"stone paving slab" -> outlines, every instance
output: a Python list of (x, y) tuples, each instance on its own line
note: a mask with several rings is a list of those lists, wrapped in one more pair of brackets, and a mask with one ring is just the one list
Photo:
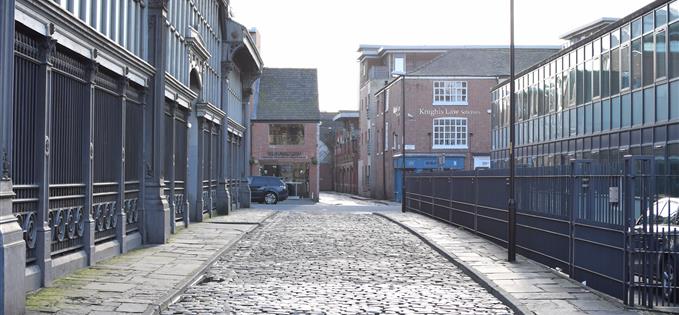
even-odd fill
[(623, 304), (612, 298), (605, 298), (574, 281), (557, 274), (545, 266), (517, 254), (516, 263), (506, 262), (506, 249), (465, 230), (415, 213), (392, 213), (378, 214), (396, 222), (422, 237), (457, 262), (465, 266), (488, 282), (489, 286), (495, 288), (526, 313), (541, 314), (628, 314), (649, 313), (626, 308)]
[(158, 312), (161, 304), (166, 304), (197, 277), (224, 252), (244, 235), (258, 227), (260, 223), (274, 215), (276, 211), (246, 209), (234, 211), (229, 216), (220, 216), (209, 219), (204, 222), (191, 224), (188, 229), (182, 229), (172, 236), (166, 244), (143, 247), (98, 263), (94, 266), (80, 270), (54, 281), (50, 286), (29, 294), (26, 303), (28, 314), (133, 314)]

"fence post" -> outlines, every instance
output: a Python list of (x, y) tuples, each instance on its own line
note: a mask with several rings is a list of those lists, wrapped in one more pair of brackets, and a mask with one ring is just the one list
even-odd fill
[(119, 186), (117, 204), (116, 237), (119, 244), (121, 253), (127, 253), (127, 247), (125, 243), (126, 230), (125, 195), (126, 188), (125, 179), (125, 165), (126, 161), (125, 152), (126, 142), (125, 144), (126, 124), (127, 90), (129, 86), (129, 80), (127, 77), (127, 68), (121, 81), (121, 107), (120, 132), (121, 142), (120, 144), (118, 172), (119, 180)]
[[(42, 286), (48, 285), (52, 280), (52, 271), (51, 250), (52, 232), (48, 222), (49, 205), (50, 143), (50, 133), (52, 98), (51, 99), (52, 87), (52, 65), (50, 60), (56, 49), (56, 40), (52, 39), (51, 35), (42, 39), (40, 46), (40, 63), (38, 73), (38, 103), (36, 117), (36, 152), (35, 150), (37, 181), (39, 188), (37, 214), (37, 229), (36, 262), (41, 271), (41, 277), (40, 281)], [(50, 26), (50, 33), (54, 32), (53, 26)], [(85, 209), (86, 214), (89, 210)]]
[(473, 182), (474, 200), (474, 233), (478, 232), (478, 214), (479, 192), (479, 181), (478, 170), (475, 170), (474, 173)]
[(95, 51), (92, 58), (88, 63), (86, 83), (86, 102), (85, 111), (83, 114), (84, 119), (82, 147), (83, 167), (82, 174), (83, 172), (84, 193), (83, 210), (85, 216), (84, 223), (83, 244), (87, 258), (87, 265), (95, 265), (95, 243), (96, 223), (93, 217), (93, 184), (94, 132), (93, 124), (94, 118), (95, 90), (94, 83), (96, 75), (98, 71), (98, 65), (95, 60), (97, 56)]
[(14, 0), (0, 1), (0, 70), (0, 131), (0, 249), (0, 262), (2, 269), (0, 276), (0, 313), (7, 314), (23, 314), (25, 310), (25, 273), (26, 247), (23, 237), (23, 231), (12, 211), (12, 200), (15, 196), (13, 189), (10, 160), (12, 155), (11, 149), (12, 143), (12, 112), (14, 104), (13, 94), (14, 72)]

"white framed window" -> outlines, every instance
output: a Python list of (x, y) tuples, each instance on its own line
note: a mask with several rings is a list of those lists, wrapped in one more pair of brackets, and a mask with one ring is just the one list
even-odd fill
[(392, 73), (405, 73), (405, 56), (395, 56), (392, 70)]
[(468, 105), (467, 81), (433, 81), (433, 105)]
[(384, 111), (385, 113), (388, 112), (389, 108), (389, 104), (390, 90), (386, 90), (385, 102), (385, 106)]
[(468, 137), (467, 118), (449, 117), (445, 117), (443, 118), (437, 118), (433, 120), (433, 134), (432, 149), (464, 149), (468, 148)]

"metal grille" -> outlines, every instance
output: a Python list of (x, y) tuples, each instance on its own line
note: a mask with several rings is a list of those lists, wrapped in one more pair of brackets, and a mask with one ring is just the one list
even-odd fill
[(88, 149), (83, 147), (84, 131), (82, 123), (87, 118), (83, 116), (84, 108), (89, 102), (87, 95), (87, 87), (81, 79), (84, 75), (85, 64), (82, 59), (76, 57), (57, 46), (57, 52), (50, 58), (56, 70), (52, 74), (52, 94), (51, 137), (46, 144), (50, 157), (50, 168), (49, 211), (47, 215), (50, 225), (53, 230), (52, 249), (52, 257), (63, 255), (80, 249), (83, 244), (82, 233), (69, 234), (65, 232), (69, 230), (68, 226), (81, 226), (84, 219), (83, 210), (85, 188), (83, 182), (83, 152)]
[(139, 230), (139, 203), (140, 183), (137, 181), (129, 181), (125, 183), (125, 195), (123, 207), (123, 210), (126, 216), (126, 233), (129, 234), (135, 232)]
[(36, 119), (39, 106), (44, 105), (38, 103), (38, 94), (31, 88), (38, 85), (39, 66), (37, 62), (38, 56), (38, 43), (34, 38), (17, 30), (15, 34), (14, 81), (23, 83), (14, 85), (13, 126), (13, 146), (11, 170), (14, 185), (13, 189), (16, 196), (12, 204), (12, 210), (24, 232), (23, 237), (26, 243), (26, 261), (28, 265), (35, 260), (38, 222), (37, 223), (38, 189), (36, 171), (36, 151), (34, 143), (43, 139), (36, 137)]

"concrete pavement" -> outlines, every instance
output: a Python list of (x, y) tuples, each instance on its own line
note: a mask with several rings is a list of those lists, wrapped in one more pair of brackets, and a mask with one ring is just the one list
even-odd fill
[(609, 297), (597, 294), (573, 280), (557, 274), (548, 267), (518, 255), (515, 263), (506, 262), (507, 250), (500, 246), (472, 233), (445, 223), (414, 213), (392, 212), (379, 214), (407, 228), (462, 267), (466, 269), (494, 290), (507, 297), (529, 314), (635, 314), (639, 311), (627, 309), (621, 302)]
[(98, 263), (92, 267), (80, 270), (68, 276), (56, 280), (49, 286), (27, 296), (27, 313), (86, 314), (124, 314), (157, 312), (171, 302), (173, 298), (192, 282), (227, 249), (244, 235), (257, 227), (262, 222), (273, 215), (274, 211), (262, 210), (236, 210), (231, 215), (217, 217), (202, 223), (194, 223), (187, 229), (183, 229), (171, 237), (167, 244), (145, 247)]

